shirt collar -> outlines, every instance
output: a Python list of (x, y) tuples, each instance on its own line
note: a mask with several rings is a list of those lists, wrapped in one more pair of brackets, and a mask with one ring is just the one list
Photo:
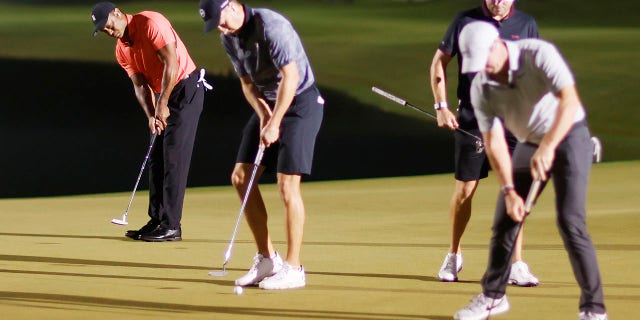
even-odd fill
[(520, 69), (520, 51), (518, 47), (514, 42), (505, 40), (506, 48), (507, 46), (509, 68), (508, 71), (508, 80), (511, 85), (514, 81), (515, 73)]
[(245, 19), (240, 31), (238, 33), (238, 37), (243, 38), (245, 38), (250, 35), (252, 29), (254, 29), (249, 26), (253, 23), (254, 19), (253, 19), (255, 14), (253, 8), (252, 8), (245, 4), (242, 4), (244, 9), (245, 15)]

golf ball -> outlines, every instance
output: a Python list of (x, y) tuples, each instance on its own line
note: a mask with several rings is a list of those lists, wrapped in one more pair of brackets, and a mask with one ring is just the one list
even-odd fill
[(235, 286), (234, 289), (234, 294), (239, 295), (243, 294), (243, 287), (241, 286)]

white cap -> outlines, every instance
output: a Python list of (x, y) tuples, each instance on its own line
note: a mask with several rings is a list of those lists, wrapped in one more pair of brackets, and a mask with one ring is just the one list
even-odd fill
[(462, 57), (461, 73), (479, 72), (484, 70), (488, 59), (491, 48), (495, 40), (499, 38), (499, 33), (496, 27), (488, 22), (480, 21), (474, 21), (464, 26), (459, 36), (459, 46)]

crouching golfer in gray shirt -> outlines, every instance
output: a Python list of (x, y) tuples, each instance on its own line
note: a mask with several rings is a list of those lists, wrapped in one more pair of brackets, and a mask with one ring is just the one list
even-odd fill
[[(276, 168), (278, 186), (285, 208), (288, 251), (285, 262), (274, 249), (267, 227), (267, 212), (258, 187), (252, 188), (246, 206), (246, 217), (258, 248), (253, 264), (248, 273), (235, 281), (236, 285), (243, 286), (258, 284), (262, 289), (286, 289), (306, 286), (305, 272), (300, 260), (305, 213), (300, 187), (302, 174), (310, 174), (312, 165), (315, 141), (323, 118), (323, 100), (316, 86), (313, 73), (300, 39), (290, 22), (280, 14), (268, 9), (254, 9), (235, 1), (223, 0), (200, 0), (200, 14), (205, 22), (205, 33), (217, 28), (221, 33), (221, 41), (240, 79), (244, 96), (255, 112), (245, 127), (231, 179), (240, 196), (244, 196), (246, 187), (252, 171), (252, 166), (259, 144), (267, 147), (263, 163), (265, 168)], [(261, 169), (255, 179), (259, 179)]]
[[(478, 72), (471, 86), (471, 100), (486, 147), (488, 158), (502, 187), (497, 203), (492, 231), (488, 267), (481, 281), (483, 290), (468, 306), (454, 314), (454, 319), (481, 319), (508, 311), (509, 304), (505, 295), (513, 246), (519, 225), (525, 217), (523, 201), (534, 179), (543, 181), (552, 176), (556, 195), (557, 223), (577, 281), (581, 289), (579, 319), (607, 319), (599, 270), (594, 246), (586, 228), (585, 198), (592, 156), (592, 146), (583, 108), (570, 69), (556, 48), (550, 43), (535, 39), (512, 41), (501, 40), (495, 26), (485, 22), (473, 22), (464, 27), (459, 37), (463, 73)], [(504, 138), (505, 126), (520, 141), (511, 159)]]

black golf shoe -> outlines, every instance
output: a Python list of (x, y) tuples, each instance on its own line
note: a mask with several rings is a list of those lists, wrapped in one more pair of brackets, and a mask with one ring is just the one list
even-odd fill
[(141, 240), (142, 235), (148, 233), (149, 233), (155, 230), (159, 227), (159, 225), (155, 223), (149, 222), (141, 228), (137, 230), (130, 230), (126, 231), (125, 236), (134, 240)]
[(160, 226), (151, 232), (147, 233), (141, 235), (140, 239), (144, 241), (151, 242), (177, 241), (182, 240), (181, 235), (181, 228), (171, 229), (164, 227)]

